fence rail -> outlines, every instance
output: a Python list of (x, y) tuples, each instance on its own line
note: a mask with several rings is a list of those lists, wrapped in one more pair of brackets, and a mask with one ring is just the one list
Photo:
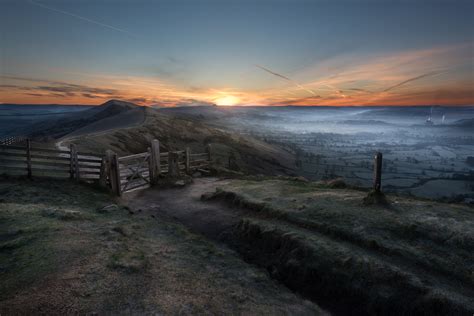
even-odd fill
[(98, 181), (102, 186), (107, 187), (117, 195), (134, 190), (151, 186), (157, 183), (162, 176), (175, 177), (179, 176), (184, 172), (189, 173), (209, 167), (211, 162), (210, 147), (208, 146), (205, 153), (191, 153), (190, 149), (166, 152), (160, 152), (160, 145), (158, 140), (153, 140), (150, 147), (146, 152), (119, 157), (113, 151), (107, 151), (105, 156), (95, 153), (79, 152), (75, 145), (71, 145), (69, 150), (63, 150), (33, 146), (29, 139), (25, 139), (25, 146), (17, 142), (10, 144), (14, 139), (19, 141), (20, 137), (13, 137), (8, 144), (0, 144), (0, 174), (25, 175), (30, 178), (34, 176), (42, 177), (65, 178), (88, 181)]
[(8, 137), (2, 138), (0, 140), (0, 145), (11, 145), (24, 142), (27, 138), (23, 136), (12, 136)]
[(74, 179), (99, 179), (101, 158), (98, 154), (84, 153), (79, 153), (72, 144), (69, 151), (37, 147), (32, 147), (30, 140), (26, 139), (25, 146), (11, 145), (0, 145), (0, 173), (12, 173), (13, 170), (16, 175), (25, 175), (29, 177), (37, 176), (58, 177), (62, 178), (67, 177)]
[(158, 182), (159, 178), (163, 176), (174, 177), (179, 177), (182, 172), (189, 173), (199, 169), (205, 168), (210, 166), (210, 147), (208, 146), (205, 153), (192, 153), (188, 147), (184, 150), (165, 152), (160, 152), (159, 140), (153, 140), (149, 149), (145, 152), (126, 156), (118, 157), (114, 152), (107, 152), (108, 162), (109, 184), (113, 191), (119, 196), (124, 193), (138, 189), (149, 187)]

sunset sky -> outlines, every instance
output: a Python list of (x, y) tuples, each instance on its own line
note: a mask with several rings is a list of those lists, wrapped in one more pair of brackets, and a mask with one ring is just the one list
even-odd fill
[(203, 104), (238, 105), (474, 105), (474, 1), (431, 1), (349, 0), (345, 1), (263, 0), (114, 1), (109, 0), (0, 0), (0, 103), (55, 104), (99, 104), (112, 98), (127, 100), (144, 105), (199, 105)]

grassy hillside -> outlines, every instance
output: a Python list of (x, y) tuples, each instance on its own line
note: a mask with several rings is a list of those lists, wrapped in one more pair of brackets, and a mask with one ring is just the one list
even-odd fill
[(206, 200), (222, 200), (250, 211), (244, 215), (234, 233), (232, 242), (247, 259), (267, 268), (273, 276), (295, 290), (304, 293), (319, 302), (326, 302), (332, 311), (340, 310), (342, 314), (357, 311), (372, 314), (407, 314), (420, 313), (434, 315), (470, 315), (474, 310), (474, 230), (474, 210), (467, 206), (388, 196), (389, 204), (377, 205), (365, 205), (363, 201), (368, 192), (345, 188), (342, 182), (314, 183), (295, 180), (254, 178), (247, 180), (232, 180), (220, 185), (215, 193), (203, 195)]
[(288, 314), (311, 315), (323, 313), (317, 306), (296, 296), (270, 279), (266, 273), (245, 263), (230, 250), (189, 232), (186, 228), (165, 217), (145, 215), (138, 211), (134, 213), (112, 201), (108, 195), (87, 187), (68, 182), (42, 181), (30, 181), (2, 179), (0, 183), (0, 283), (0, 314), (140, 314), (245, 314), (284, 315)]
[(295, 159), (293, 153), (276, 146), (249, 137), (245, 137), (212, 127), (197, 120), (177, 117), (152, 108), (145, 108), (145, 122), (139, 126), (118, 129), (92, 134), (63, 139), (63, 144), (73, 143), (77, 144), (80, 150), (99, 152), (103, 152), (107, 149), (112, 149), (120, 155), (143, 152), (150, 146), (150, 141), (155, 138), (159, 139), (164, 150), (181, 150), (187, 147), (196, 152), (204, 152), (206, 144), (211, 144), (214, 163), (217, 165), (228, 166), (228, 155), (234, 155), (233, 169), (237, 171), (267, 174), (292, 174), (295, 167)]

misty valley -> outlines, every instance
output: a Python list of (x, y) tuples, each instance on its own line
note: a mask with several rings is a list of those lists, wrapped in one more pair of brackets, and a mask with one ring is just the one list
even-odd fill
[[(283, 148), (296, 157), (295, 167), (286, 171), (314, 180), (342, 178), (351, 185), (362, 187), (371, 187), (373, 179), (373, 157), (376, 152), (383, 153), (383, 187), (385, 191), (449, 201), (472, 203), (474, 196), (474, 109), (470, 107), (344, 107), (340, 108), (322, 107), (221, 107), (206, 106), (198, 107), (164, 108), (156, 111), (181, 116), (229, 131), (237, 133), (243, 137), (252, 137)], [(20, 114), (18, 106), (0, 105), (0, 133), (4, 137), (38, 132), (45, 123), (61, 125), (62, 120), (72, 116), (79, 118), (82, 111), (89, 108), (85, 106), (24, 106)], [(238, 171), (241, 167), (232, 160), (242, 153), (224, 150), (218, 154), (215, 162)], [(426, 124), (429, 117), (434, 124)]]
[[(296, 173), (313, 180), (330, 179), (339, 177), (356, 186), (371, 187), (373, 178), (373, 157), (375, 152), (383, 152), (383, 188), (388, 192), (396, 192), (430, 198), (472, 202), (473, 195), (474, 149), (474, 109), (470, 107), (380, 107), (367, 108), (353, 107), (338, 108), (322, 107), (298, 108), (294, 106), (280, 108), (262, 108), (210, 109), (203, 114), (196, 109), (176, 109), (170, 110), (195, 116), (217, 126), (233, 130), (242, 135), (248, 135), (290, 149), (297, 157)], [(425, 122), (431, 114), (434, 125)]]

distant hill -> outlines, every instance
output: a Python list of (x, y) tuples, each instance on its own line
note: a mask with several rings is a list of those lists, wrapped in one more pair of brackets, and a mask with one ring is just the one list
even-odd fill
[[(99, 106), (89, 108), (83, 111), (71, 113), (60, 118), (34, 124), (27, 129), (23, 134), (27, 134), (36, 139), (57, 139), (74, 132), (78, 135), (78, 130), (83, 129), (83, 133), (97, 132), (108, 129), (125, 127), (139, 123), (144, 120), (144, 116), (139, 112), (143, 112), (143, 108), (132, 103), (116, 100), (110, 100)], [(131, 113), (127, 120), (123, 117), (115, 123), (113, 118), (127, 112)], [(143, 119), (140, 122), (139, 116)], [(86, 126), (91, 126), (88, 130)], [(95, 124), (94, 126), (90, 125)]]
[[(62, 144), (75, 143), (81, 151), (105, 152), (108, 148), (122, 155), (144, 152), (149, 146), (152, 139), (159, 139), (163, 150), (181, 150), (188, 146), (193, 152), (203, 152), (206, 145), (211, 143), (215, 163), (224, 167), (228, 166), (228, 156), (233, 155), (236, 160), (234, 165), (237, 171), (267, 174), (294, 174), (295, 162), (294, 152), (258, 140), (248, 136), (242, 136), (211, 126), (209, 118), (211, 114), (216, 116), (225, 115), (225, 110), (212, 107), (199, 107), (187, 108), (183, 111), (142, 107), (135, 108), (129, 105), (113, 102), (112, 106), (106, 103), (98, 109), (90, 109), (97, 111), (91, 118), (95, 118), (112, 109), (126, 110), (110, 117), (89, 123), (62, 137)], [(145, 120), (139, 124), (120, 126), (122, 120), (130, 123), (137, 111), (142, 111)], [(105, 124), (108, 129), (103, 129)], [(204, 114), (199, 114), (202, 110)]]

